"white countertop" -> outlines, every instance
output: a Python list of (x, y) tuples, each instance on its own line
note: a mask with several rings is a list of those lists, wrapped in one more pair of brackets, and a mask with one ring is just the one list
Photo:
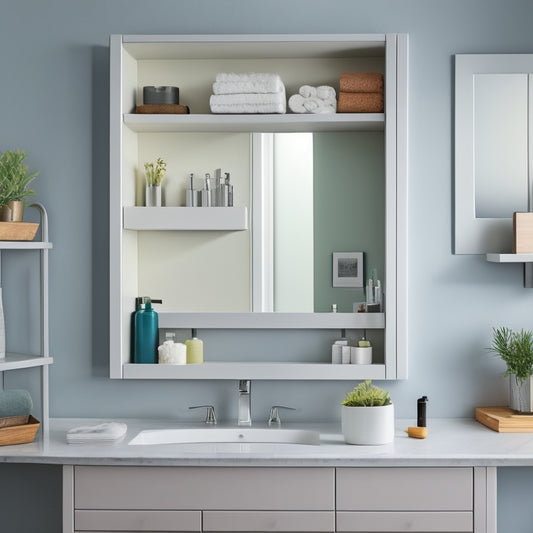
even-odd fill
[[(320, 430), (320, 445), (271, 444), (254, 449), (253, 445), (200, 444), (128, 445), (139, 431), (148, 429), (205, 427), (204, 424), (179, 423), (175, 421), (113, 419), (128, 424), (128, 431), (120, 442), (112, 444), (66, 444), (66, 431), (71, 428), (102, 423), (104, 419), (51, 419), (49, 436), (43, 437), (40, 432), (33, 443), (0, 447), (0, 462), (24, 463), (107, 465), (214, 466), (436, 466), (533, 466), (533, 433), (499, 433), (491, 430), (472, 419), (429, 419), (428, 424), (428, 437), (422, 440), (409, 438), (405, 432), (407, 427), (415, 424), (414, 420), (397, 420), (394, 443), (380, 446), (357, 446), (344, 444), (339, 424), (284, 424), (283, 428)], [(221, 423), (218, 427), (228, 427)]]

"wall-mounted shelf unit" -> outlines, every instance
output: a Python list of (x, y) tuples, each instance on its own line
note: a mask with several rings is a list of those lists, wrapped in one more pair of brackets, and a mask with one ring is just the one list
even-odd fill
[[(383, 34), (283, 35), (112, 35), (110, 43), (111, 95), (110, 124), (110, 377), (122, 379), (395, 379), (407, 377), (407, 106), (408, 40), (406, 34)], [(331, 365), (331, 353), (322, 353), (319, 361), (293, 362), (287, 353), (286, 362), (208, 362), (202, 365), (181, 366), (133, 365), (130, 361), (130, 320), (136, 295), (149, 294), (165, 300), (165, 295), (148, 289), (151, 270), (145, 268), (146, 256), (156, 257), (181, 248), (170, 238), (196, 239), (203, 238), (198, 229), (225, 228), (212, 237), (218, 242), (247, 237), (251, 229), (243, 225), (243, 219), (255, 220), (252, 201), (240, 211), (233, 207), (231, 214), (239, 217), (238, 226), (188, 220), (185, 208), (175, 207), (147, 210), (139, 200), (139, 176), (143, 161), (158, 156), (164, 144), (170, 157), (176, 154), (190, 155), (194, 141), (202, 147), (197, 159), (205, 160), (206, 149), (243, 135), (246, 153), (230, 153), (245, 175), (252, 169), (251, 134), (282, 132), (368, 132), (381, 134), (382, 143), (377, 149), (383, 164), (384, 184), (384, 273), (380, 272), (386, 295), (386, 312), (371, 314), (339, 313), (307, 313), (175, 312), (166, 305), (158, 310), (161, 328), (234, 329), (306, 329), (355, 330), (358, 335), (368, 328), (379, 336), (380, 352), (374, 365)], [(282, 114), (278, 115), (212, 115), (209, 109), (209, 99), (216, 73), (223, 72), (276, 72), (282, 77), (288, 98), (304, 84), (337, 86), (342, 72), (383, 72), (385, 81), (385, 113), (354, 113), (319, 115)], [(142, 102), (143, 85), (175, 85), (180, 87), (180, 103), (190, 107), (190, 115), (135, 115), (135, 107)], [(210, 259), (201, 264), (205, 280), (211, 276)], [(226, 216), (209, 209), (193, 208), (198, 218), (207, 210), (211, 216)], [(174, 286), (181, 273), (175, 270), (167, 285)], [(221, 257), (217, 252), (210, 256), (219, 268)], [(155, 248), (157, 239), (165, 240), (166, 248)], [(159, 233), (146, 235), (143, 230), (152, 230)]]
[(524, 288), (533, 288), (533, 254), (528, 254), (520, 253), (522, 254), (506, 253), (486, 253), (486, 260), (490, 262), (501, 263), (524, 263)]
[[(41, 419), (43, 434), (47, 434), (49, 427), (49, 400), (48, 396), (49, 388), (48, 366), (54, 362), (49, 352), (49, 314), (48, 307), (49, 298), (48, 279), (48, 253), (52, 246), (48, 239), (48, 219), (45, 207), (38, 203), (33, 203), (31, 207), (36, 208), (40, 215), (40, 227), (41, 241), (0, 241), (0, 273), (1, 275), (1, 255), (11, 250), (40, 250), (40, 315), (41, 319), (40, 330), (40, 351), (39, 355), (7, 352), (5, 359), (0, 359), (0, 389), (3, 388), (4, 378), (4, 372), (15, 370), (39, 367), (41, 372), (41, 401), (42, 419)], [(3, 283), (0, 274), (0, 285)], [(9, 337), (8, 330), (5, 337)], [(4, 309), (5, 313), (9, 311)]]

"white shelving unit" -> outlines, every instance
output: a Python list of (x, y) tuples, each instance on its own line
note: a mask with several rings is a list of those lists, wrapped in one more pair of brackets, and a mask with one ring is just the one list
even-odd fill
[[(38, 203), (30, 205), (37, 209), (40, 215), (40, 227), (41, 241), (0, 241), (0, 275), (1, 273), (1, 260), (2, 254), (11, 250), (40, 250), (40, 315), (41, 319), (40, 330), (40, 354), (6, 353), (5, 359), (0, 359), (0, 374), (2, 389), (4, 384), (4, 372), (13, 370), (40, 367), (41, 371), (41, 386), (42, 426), (43, 434), (47, 434), (49, 427), (49, 385), (48, 366), (54, 362), (49, 352), (49, 318), (48, 259), (48, 253), (52, 246), (48, 239), (48, 219), (45, 207)], [(9, 337), (9, 330), (5, 335)]]
[[(110, 118), (110, 377), (122, 379), (386, 379), (407, 378), (407, 107), (408, 40), (405, 34), (336, 34), (332, 35), (112, 35), (110, 43), (111, 95)], [(383, 332), (384, 360), (372, 365), (331, 365), (329, 352), (323, 354), (323, 363), (291, 363), (289, 353), (286, 363), (221, 362), (177, 367), (169, 365), (135, 365), (130, 362), (130, 319), (135, 296), (139, 296), (139, 264), (142, 260), (141, 248), (151, 237), (141, 236), (142, 231), (176, 231), (203, 230), (242, 231), (248, 229), (249, 208), (229, 208), (227, 214), (217, 208), (202, 209), (177, 207), (151, 208), (140, 207), (135, 189), (135, 169), (142, 165), (141, 153), (163, 139), (164, 134), (239, 134), (297, 132), (383, 132), (385, 168), (385, 265), (386, 313), (365, 314), (349, 313), (214, 313), (159, 312), (159, 328), (379, 330)], [(337, 84), (341, 73), (355, 71), (382, 71), (385, 79), (385, 113), (354, 113), (323, 115), (284, 114), (280, 115), (216, 115), (209, 112), (211, 85), (217, 72), (245, 71), (278, 72), (284, 81), (287, 95), (295, 94), (303, 83), (314, 85)], [(192, 113), (185, 115), (156, 115), (134, 114), (135, 106), (142, 101), (142, 85), (153, 84), (180, 85), (181, 103), (188, 105)]]

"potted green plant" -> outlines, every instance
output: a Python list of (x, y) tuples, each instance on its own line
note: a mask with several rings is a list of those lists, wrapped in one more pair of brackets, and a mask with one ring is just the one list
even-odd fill
[(144, 165), (146, 180), (146, 196), (145, 205), (148, 207), (161, 207), (161, 183), (166, 173), (166, 162), (161, 158), (157, 158), (156, 162), (145, 162)]
[(509, 376), (510, 390), (510, 408), (520, 412), (533, 412), (533, 401), (532, 396), (533, 388), (532, 384), (533, 368), (533, 332), (526, 330), (514, 331), (508, 327), (493, 328), (493, 339), (488, 351), (498, 354), (507, 366), (504, 376)]
[(341, 407), (341, 422), (344, 439), (348, 444), (371, 445), (377, 445), (389, 443), (394, 440), (394, 407), (388, 392), (373, 385), (369, 379), (358, 385), (346, 395)]
[(25, 198), (36, 193), (28, 187), (32, 180), (37, 176), (38, 172), (30, 174), (28, 168), (24, 162), (27, 154), (21, 149), (14, 151), (7, 150), (0, 154), (0, 206), (1, 210), (0, 217), (1, 221), (22, 221)]

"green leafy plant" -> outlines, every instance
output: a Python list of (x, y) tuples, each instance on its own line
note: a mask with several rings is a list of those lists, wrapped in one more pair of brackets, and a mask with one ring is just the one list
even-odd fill
[(361, 407), (384, 406), (392, 403), (388, 392), (373, 385), (372, 385), (370, 380), (361, 383), (348, 393), (342, 404), (343, 405), (351, 407)]
[(24, 162), (27, 154), (21, 149), (14, 151), (5, 150), (0, 156), (0, 206), (4, 206), (11, 201), (22, 201), (28, 196), (36, 193), (27, 187), (31, 181), (37, 176), (38, 172), (31, 174), (28, 173), (28, 168)]
[(504, 376), (515, 375), (518, 382), (527, 379), (533, 375), (533, 332), (525, 330), (514, 331), (506, 327), (500, 328), (493, 328), (493, 338), (489, 350), (499, 355), (502, 360), (506, 363), (507, 368)]
[(147, 186), (159, 186), (162, 180), (166, 173), (166, 162), (162, 158), (158, 158), (155, 163), (151, 162), (144, 162), (144, 167), (146, 176)]

